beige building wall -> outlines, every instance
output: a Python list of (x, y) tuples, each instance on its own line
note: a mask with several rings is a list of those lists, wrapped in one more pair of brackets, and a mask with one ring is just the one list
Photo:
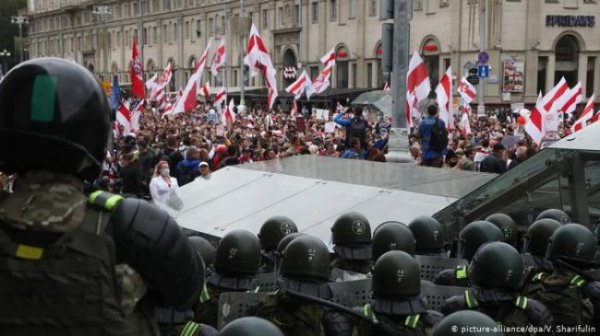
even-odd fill
[[(176, 67), (173, 89), (182, 88), (211, 37), (212, 43), (203, 81), (210, 80), (213, 87), (220, 83), (208, 72), (215, 50), (224, 38), (227, 42), (227, 64), (224, 81), (232, 92), (240, 89), (240, 38), (232, 34), (230, 19), (240, 15), (239, 0), (145, 0), (127, 1), (105, 0), (30, 0), (28, 10), (31, 17), (30, 46), (31, 57), (63, 57), (94, 68), (95, 72), (105, 79), (112, 73), (118, 73), (122, 83), (129, 83), (128, 71), (131, 48), (131, 37), (137, 30), (139, 46), (147, 75), (163, 69), (168, 60), (173, 61)], [(333, 72), (332, 83), (333, 88), (381, 88), (384, 80), (379, 68), (379, 54), (382, 22), (379, 18), (380, 0), (244, 0), (245, 16), (251, 16), (261, 34), (277, 68), (279, 89), (286, 88), (282, 67), (299, 63), (312, 77), (322, 69), (319, 59), (332, 48), (347, 54), (338, 60), (338, 65), (347, 62), (347, 77), (342, 87), (336, 78), (344, 71), (339, 67)], [(489, 1), (487, 48), (490, 55), (491, 79), (486, 85), (485, 96), (486, 103), (534, 103), (540, 87), (547, 91), (554, 85), (554, 71), (564, 65), (556, 62), (556, 42), (565, 34), (573, 35), (579, 46), (577, 76), (587, 97), (588, 79), (593, 80), (593, 89), (600, 97), (600, 27), (546, 27), (546, 15), (592, 15), (599, 21), (600, 5), (586, 0), (516, 0)], [(440, 78), (450, 64), (456, 80), (468, 73), (467, 63), (475, 64), (479, 50), (479, 9), (477, 0), (413, 0), (410, 51), (419, 51), (435, 71), (431, 76), (433, 80)], [(525, 76), (523, 93), (512, 93), (509, 100), (502, 94), (503, 60), (523, 60)], [(110, 6), (111, 14), (104, 16), (91, 14), (93, 5)], [(250, 87), (262, 87), (263, 79), (256, 77), (249, 81)], [(543, 83), (537, 82), (540, 69), (546, 69)], [(141, 32), (145, 29), (145, 41), (141, 41)], [(108, 46), (105, 50), (103, 40)]]

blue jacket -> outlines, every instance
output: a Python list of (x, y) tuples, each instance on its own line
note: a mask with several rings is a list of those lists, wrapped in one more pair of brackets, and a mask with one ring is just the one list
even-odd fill
[(422, 159), (426, 160), (430, 160), (435, 159), (441, 157), (445, 154), (446, 150), (445, 149), (439, 152), (434, 151), (431, 147), (430, 142), (432, 134), (433, 128), (437, 120), (441, 127), (446, 127), (444, 121), (438, 118), (428, 117), (420, 121), (418, 127), (421, 138), (422, 144)]
[(193, 178), (199, 176), (199, 166), (201, 162), (200, 160), (189, 160), (185, 159), (178, 164), (176, 168), (176, 177), (179, 178), (183, 168), (191, 168)]

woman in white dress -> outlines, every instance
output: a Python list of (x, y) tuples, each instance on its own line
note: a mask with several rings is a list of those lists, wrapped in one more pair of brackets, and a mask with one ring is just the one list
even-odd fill
[(176, 178), (170, 176), (169, 165), (167, 161), (160, 161), (157, 165), (152, 179), (150, 183), (150, 191), (152, 198), (155, 202), (159, 202), (163, 203), (167, 201), (171, 192), (178, 188), (178, 184)]

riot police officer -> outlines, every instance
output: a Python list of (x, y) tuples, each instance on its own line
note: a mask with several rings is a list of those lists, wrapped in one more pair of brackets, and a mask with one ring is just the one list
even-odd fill
[(255, 317), (244, 317), (235, 320), (229, 323), (224, 327), (219, 335), (222, 336), (253, 336), (257, 335), (266, 336), (284, 336), (282, 332), (272, 323), (267, 320)]
[(194, 321), (197, 323), (204, 323), (216, 328), (218, 323), (218, 302), (220, 294), (224, 292), (258, 292), (259, 288), (256, 285), (256, 276), (259, 272), (260, 260), (260, 245), (257, 237), (249, 231), (243, 230), (234, 230), (225, 235), (220, 241), (217, 247), (214, 265), (214, 269), (208, 277), (207, 277), (201, 297), (195, 309)]
[[(487, 221), (476, 221), (467, 225), (459, 234), (458, 258), (463, 258), (470, 261), (479, 247), (486, 243), (496, 241), (502, 241), (504, 236), (499, 228), (493, 224)], [(433, 282), (438, 285), (457, 286), (468, 287), (467, 266), (458, 266), (457, 268), (444, 270), (434, 277)]]
[(552, 325), (553, 320), (549, 310), (539, 301), (521, 295), (521, 287), (524, 274), (524, 266), (521, 256), (515, 248), (503, 242), (491, 242), (481, 246), (469, 264), (468, 274), (471, 286), (463, 295), (453, 297), (447, 300), (440, 310), (443, 314), (447, 315), (459, 310), (468, 309), (477, 310), (489, 316), (503, 325), (509, 327), (526, 327), (530, 325), (541, 328), (547, 325)]
[(421, 286), (419, 265), (413, 257), (404, 251), (389, 251), (378, 258), (373, 269), (372, 288), (372, 300), (357, 310), (376, 323), (372, 324), (363, 323), (357, 326), (358, 335), (426, 335), (426, 329), (431, 327), (441, 320), (442, 314), (433, 311), (429, 311), (427, 301), (420, 296)]
[(373, 234), (372, 252), (373, 258), (373, 262), (377, 261), (378, 258), (388, 251), (397, 250), (406, 252), (412, 255), (415, 253), (415, 239), (410, 229), (404, 224), (397, 222), (385, 222), (377, 227)]
[(542, 212), (537, 216), (536, 220), (538, 220), (548, 218), (553, 219), (557, 221), (562, 224), (570, 223), (570, 219), (568, 215), (563, 211), (559, 209), (547, 209)]
[(337, 281), (347, 281), (363, 279), (367, 278), (371, 268), (372, 249), (371, 246), (372, 241), (370, 225), (366, 217), (357, 212), (351, 211), (340, 216), (335, 222), (332, 228), (332, 243), (335, 245), (333, 249), (338, 258), (332, 262), (332, 280)]
[(517, 226), (514, 220), (510, 216), (503, 213), (496, 213), (488, 216), (485, 220), (490, 222), (498, 227), (502, 232), (504, 236), (503, 242), (507, 243), (516, 248), (518, 248), (518, 231)]
[(534, 273), (544, 272), (547, 273), (551, 272), (553, 268), (552, 263), (546, 259), (546, 252), (549, 240), (552, 235), (562, 225), (557, 221), (550, 218), (544, 218), (536, 221), (529, 227), (524, 237), (523, 256), (526, 265), (533, 267)]
[(330, 260), (328, 248), (320, 239), (306, 235), (303, 235), (292, 240), (282, 253), (282, 259), (280, 269), (280, 279), (278, 283), (279, 290), (269, 294), (263, 302), (250, 309), (247, 314), (268, 319), (281, 329), (286, 336), (295, 335), (320, 336), (324, 330), (325, 336), (348, 336), (352, 334), (352, 326), (346, 317), (321, 305), (317, 302), (293, 295), (293, 292), (323, 300), (331, 300), (331, 290), (329, 286), (330, 270)]
[(496, 322), (486, 315), (476, 311), (462, 310), (451, 314), (447, 316), (433, 328), (433, 336), (453, 336), (458, 335), (481, 336), (486, 336), (490, 335), (497, 336), (502, 336), (504, 335)]
[[(588, 275), (586, 271), (594, 266), (592, 261), (596, 252), (596, 238), (592, 232), (583, 225), (570, 223), (563, 225), (554, 231), (549, 241), (547, 249), (547, 259), (553, 263), (554, 268), (551, 274), (541, 273), (533, 277), (528, 293), (546, 305), (553, 315), (556, 324), (564, 326), (580, 326), (591, 325), (600, 326), (598, 312), (600, 308), (600, 284), (594, 276)], [(594, 334), (590, 329), (590, 332), (576, 332), (583, 334)]]
[(86, 197), (83, 191), (84, 181), (92, 181), (100, 175), (111, 130), (109, 116), (111, 112), (103, 90), (89, 71), (78, 65), (61, 59), (37, 59), (22, 63), (11, 71), (0, 84), (0, 171), (18, 175), (12, 194), (0, 196), (0, 246), (4, 247), (0, 257), (0, 282), (5, 290), (0, 292), (0, 321), (3, 335), (59, 335), (83, 333), (109, 335), (155, 335), (158, 330), (155, 321), (145, 318), (156, 303), (186, 309), (199, 298), (204, 273), (202, 263), (175, 222), (166, 212), (137, 199), (124, 199), (117, 195), (97, 191)]
[(188, 238), (190, 243), (197, 253), (199, 253), (201, 256), (207, 269), (212, 269), (214, 263), (216, 252), (216, 248), (206, 239), (200, 236), (192, 236)]
[(419, 216), (411, 221), (408, 225), (409, 229), (411, 230), (416, 241), (416, 249), (415, 254), (447, 258), (447, 254), (444, 248), (444, 231), (442, 226), (435, 218), (428, 216)]
[(298, 232), (298, 229), (296, 225), (290, 218), (283, 216), (274, 216), (276, 217), (269, 218), (262, 226), (258, 235), (262, 251), (261, 252), (262, 257), (260, 271), (262, 273), (270, 273), (274, 272), (275, 256), (275, 251), (280, 240), (289, 234)]
[(298, 232), (296, 233), (292, 233), (283, 237), (277, 246), (275, 254), (275, 274), (279, 274), (280, 265), (283, 252), (290, 242), (297, 238), (306, 235), (303, 233)]

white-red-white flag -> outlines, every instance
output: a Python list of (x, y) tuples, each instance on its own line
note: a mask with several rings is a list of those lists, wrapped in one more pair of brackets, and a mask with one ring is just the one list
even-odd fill
[(579, 118), (571, 128), (571, 132), (576, 132), (588, 126), (588, 122), (593, 122), (592, 120), (594, 116), (594, 106), (595, 94), (592, 94), (587, 103)]
[(576, 107), (581, 101), (583, 97), (583, 93), (580, 81), (576, 85), (564, 94), (557, 106), (557, 109), (567, 114), (571, 115), (575, 111)]
[(176, 113), (190, 112), (196, 108), (198, 84), (201, 80), (207, 59), (209, 50), (211, 45), (212, 39), (210, 39), (207, 46), (200, 59), (185, 88), (182, 93), (182, 97), (175, 106), (173, 112)]
[(546, 132), (545, 127), (545, 116), (547, 112), (544, 108), (543, 101), (543, 97), (540, 91), (535, 108), (532, 110), (528, 120), (525, 126), (525, 131), (532, 139), (535, 143), (540, 144)]
[(469, 82), (467, 80), (464, 76), (459, 83), (459, 85), (457, 91), (463, 100), (464, 103), (468, 105), (469, 104), (474, 100), (477, 94), (475, 87)]
[(417, 104), (407, 104), (408, 110), (406, 111), (407, 127), (412, 127), (413, 125), (411, 116), (417, 111), (413, 111), (421, 100), (426, 99), (431, 90), (431, 85), (427, 68), (423, 60), (418, 53), (415, 51), (410, 61), (407, 76), (407, 100), (412, 102), (416, 100)]
[(252, 24), (247, 49), (247, 54), (243, 62), (250, 67), (250, 76), (253, 77), (257, 75), (259, 70), (263, 72), (266, 85), (269, 90), (267, 100), (267, 104), (269, 108), (272, 108), (278, 95), (276, 76), (276, 70), (273, 65), (272, 61), (263, 41), (258, 32), (258, 30), (254, 24)]
[(313, 87), (316, 94), (319, 94), (323, 92), (330, 86), (330, 82), (329, 79), (331, 75), (332, 71), (333, 68), (329, 67), (324, 69), (323, 69), (319, 75), (313, 80)]
[(140, 120), (143, 110), (144, 104), (144, 100), (140, 100), (136, 107), (131, 113), (131, 129), (133, 132), (137, 132), (140, 128), (140, 123), (139, 125)]
[(140, 98), (144, 98), (144, 90), (143, 69), (142, 65), (139, 59), (139, 57), (136, 40), (133, 37), (132, 50), (132, 55), (130, 63), (130, 76), (132, 84), (132, 95)]
[(147, 94), (148, 99), (152, 99), (156, 98), (156, 92), (158, 85), (158, 74), (156, 73), (148, 80), (145, 82)]
[(211, 92), (210, 83), (208, 82), (206, 82), (203, 86), (200, 92), (207, 100), (210, 96), (210, 90)]
[(299, 113), (298, 110), (296, 100), (295, 98), (292, 103), (291, 112), (290, 110), (290, 115), (295, 118), (297, 117)]
[(448, 67), (446, 72), (440, 81), (436, 89), (437, 98), (439, 109), (439, 118), (444, 121), (445, 124), (448, 129), (454, 129), (454, 118), (452, 98), (452, 74), (451, 67)]
[(222, 39), (222, 41), (220, 45), (217, 49), (215, 57), (211, 66), (211, 72), (213, 76), (217, 76), (220, 72), (221, 68), (225, 65), (226, 61), (226, 56), (225, 39)]
[(297, 80), (286, 88), (286, 91), (294, 95), (295, 99), (299, 99), (303, 93), (306, 93), (307, 99), (310, 100), (310, 96), (314, 93), (314, 89), (311, 80), (306, 71), (302, 71), (304, 72), (299, 76)]
[(383, 89), (383, 91), (390, 91), (391, 89), (391, 88), (388, 82), (386, 81), (385, 81)]
[(223, 114), (223, 124), (233, 123), (234, 122), (236, 118), (236, 114), (234, 108), (235, 107), (234, 103), (234, 99), (232, 97), (229, 104), (226, 108)]
[(470, 125), (469, 115), (468, 113), (468, 109), (463, 109), (463, 113), (461, 119), (460, 126), (464, 137), (466, 140), (467, 135), (472, 133)]
[(128, 135), (130, 134), (132, 130), (131, 117), (130, 107), (130, 103), (131, 102), (127, 101), (123, 103), (122, 103), (118, 109), (116, 115), (116, 119), (118, 123), (122, 126), (123, 126), (123, 131), (122, 135)]
[(172, 78), (172, 63), (168, 62), (164, 69), (159, 82), (158, 86), (156, 90), (156, 99), (158, 103), (158, 106), (166, 106), (166, 101), (165, 96), (168, 89), (168, 85)]
[(227, 98), (227, 93), (225, 89), (226, 88), (221, 87), (217, 92), (216, 97), (215, 95), (214, 107), (219, 106), (224, 102), (226, 102)]
[(323, 63), (325, 68), (332, 67), (336, 65), (336, 61), (335, 48), (333, 48), (321, 58), (321, 62)]
[(544, 110), (548, 112), (557, 108), (563, 97), (565, 93), (566, 93), (570, 90), (567, 82), (563, 76), (561, 79), (552, 90), (547, 93), (543, 98), (543, 102)]

